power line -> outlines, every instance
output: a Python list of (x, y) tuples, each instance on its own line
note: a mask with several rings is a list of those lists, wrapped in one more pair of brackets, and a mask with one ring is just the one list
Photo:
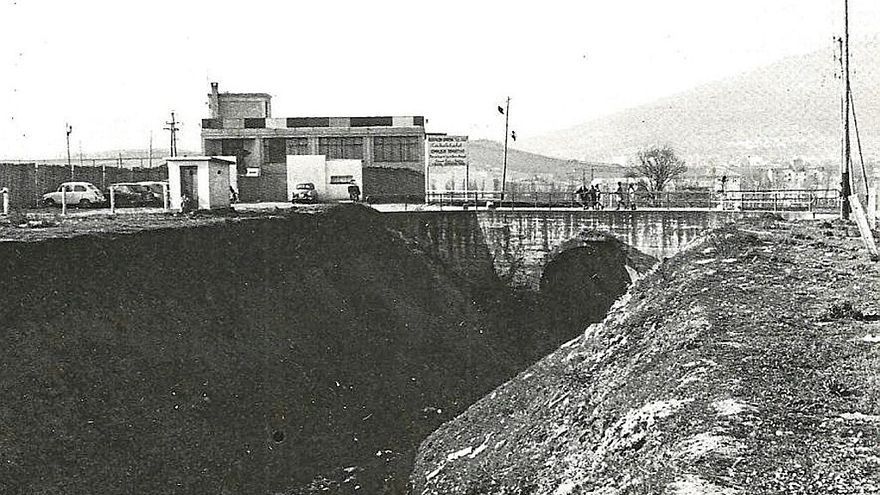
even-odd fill
[(174, 157), (177, 156), (177, 133), (180, 129), (176, 126), (181, 123), (175, 120), (175, 113), (173, 110), (171, 113), (171, 120), (165, 124), (169, 126), (163, 129), (170, 131), (170, 156)]

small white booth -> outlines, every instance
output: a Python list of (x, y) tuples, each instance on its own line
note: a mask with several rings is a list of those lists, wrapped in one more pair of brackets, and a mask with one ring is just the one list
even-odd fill
[(185, 195), (195, 209), (222, 209), (230, 207), (230, 173), (235, 163), (223, 158), (203, 156), (193, 157), (172, 157), (167, 159), (170, 209), (174, 211), (183, 211), (183, 199)]

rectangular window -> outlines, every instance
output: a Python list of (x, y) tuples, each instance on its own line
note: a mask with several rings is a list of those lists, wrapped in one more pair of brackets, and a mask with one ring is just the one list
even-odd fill
[(329, 117), (302, 117), (300, 118), (287, 118), (286, 123), (288, 128), (311, 127), (329, 127)]
[(373, 138), (373, 158), (374, 162), (413, 162), (420, 160), (420, 152), (421, 140), (419, 136), (378, 136)]
[(244, 139), (223, 139), (221, 143), (221, 155), (226, 156), (237, 156), (244, 151)]
[(329, 159), (363, 159), (363, 138), (359, 137), (321, 137), (318, 143), (318, 154), (325, 155)]
[(270, 138), (264, 140), (264, 163), (271, 163), (275, 164), (280, 163), (286, 163), (286, 153), (287, 155), (286, 140), (283, 138)]
[(330, 184), (349, 184), (353, 180), (353, 176), (349, 175), (344, 175), (340, 176), (330, 176)]
[(392, 117), (350, 117), (350, 127), (367, 127), (390, 126), (394, 125)]
[(286, 153), (289, 155), (309, 155), (309, 139), (305, 137), (298, 137), (296, 138), (288, 138), (286, 141), (286, 145), (287, 149)]
[(244, 128), (266, 128), (265, 122), (265, 118), (244, 118)]

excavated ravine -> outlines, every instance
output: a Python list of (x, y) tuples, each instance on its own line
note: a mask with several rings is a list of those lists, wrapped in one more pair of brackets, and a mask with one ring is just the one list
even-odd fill
[(843, 224), (788, 224), (772, 220), (718, 230), (687, 252), (663, 263), (618, 301), (603, 324), (591, 325), (585, 332), (476, 403), (456, 419), (443, 425), (422, 444), (412, 476), (413, 494), (613, 494), (880, 494), (880, 329), (877, 325), (880, 270)]
[(2, 234), (15, 239), (0, 245), (0, 494), (62, 493), (71, 494), (163, 493), (195, 494), (404, 493), (416, 447), (431, 431), (572, 335), (558, 332), (530, 333), (541, 320), (525, 314), (535, 308), (506, 292), (498, 280), (480, 280), (480, 291), (414, 242), (387, 227), (381, 215), (359, 206), (344, 206), (313, 214), (278, 215), (274, 218), (149, 218), (150, 229), (138, 228), (136, 220), (66, 219), (59, 226), (31, 232), (8, 227)]

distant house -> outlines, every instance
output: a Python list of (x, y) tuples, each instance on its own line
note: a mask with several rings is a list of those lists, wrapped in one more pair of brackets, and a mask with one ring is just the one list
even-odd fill
[(722, 166), (716, 166), (709, 168), (700, 168), (694, 169), (680, 178), (674, 180), (674, 186), (669, 190), (699, 190), (719, 192), (724, 191), (738, 191), (743, 189), (743, 175), (737, 171), (730, 167)]

